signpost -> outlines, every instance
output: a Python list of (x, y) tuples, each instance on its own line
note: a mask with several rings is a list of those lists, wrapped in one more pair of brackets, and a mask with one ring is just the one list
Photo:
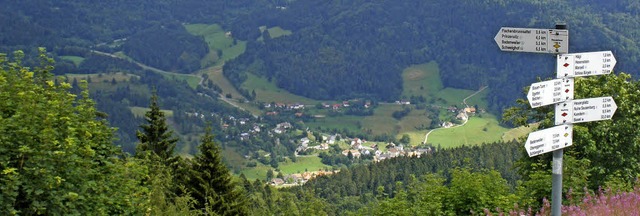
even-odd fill
[(532, 84), (529, 90), (527, 97), (530, 104), (532, 108), (534, 108), (553, 104), (573, 99), (574, 83), (573, 79), (569, 78), (565, 78), (561, 79), (557, 79), (540, 82)]
[(525, 144), (525, 148), (530, 157), (531, 157), (546, 153), (572, 145), (572, 125), (561, 125), (550, 128), (533, 132), (529, 134), (528, 138)]
[(611, 51), (601, 51), (599, 52), (573, 53), (574, 54), (560, 54), (557, 58), (557, 78), (568, 77), (574, 77), (598, 75), (610, 74), (616, 63), (616, 59)]
[(523, 28), (502, 27), (496, 35), (494, 39), (502, 51), (524, 52), (543, 53), (568, 53), (569, 33), (567, 29), (545, 29)]
[(596, 98), (580, 99), (561, 103), (556, 105), (555, 112), (555, 124), (557, 125), (569, 123), (581, 123), (585, 122), (606, 120), (611, 119), (617, 108), (616, 104), (612, 97), (600, 97)]
[(611, 119), (617, 108), (612, 97), (604, 97), (573, 100), (574, 84), (574, 77), (610, 74), (616, 63), (612, 51), (589, 52), (568, 54), (569, 33), (565, 25), (560, 24), (554, 29), (539, 29), (502, 27), (494, 38), (501, 51), (543, 53), (557, 54), (557, 79), (534, 83), (530, 87), (527, 97), (532, 108), (555, 104), (555, 122), (558, 126), (530, 133), (526, 142), (525, 147), (530, 157), (546, 153), (553, 152), (552, 178), (552, 215), (560, 215), (562, 203), (562, 162), (563, 148), (572, 145), (572, 123), (578, 123)]

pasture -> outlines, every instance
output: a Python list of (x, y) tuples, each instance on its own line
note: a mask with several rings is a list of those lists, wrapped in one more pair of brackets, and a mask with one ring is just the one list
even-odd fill
[[(260, 26), (259, 29), (262, 33), (263, 32), (266, 30), (268, 31), (271, 38), (276, 38), (289, 35), (292, 34), (292, 31), (283, 29), (279, 26), (268, 28), (265, 26)], [(262, 41), (264, 40), (262, 36), (261, 36), (256, 40), (258, 41)]]
[(254, 91), (256, 92), (256, 100), (268, 103), (272, 102), (291, 103), (295, 103), (297, 102), (312, 106), (323, 101), (320, 101), (293, 94), (287, 91), (276, 86), (276, 83), (270, 82), (265, 78), (259, 77), (251, 73), (247, 73), (248, 79), (242, 84), (242, 88), (248, 90), (249, 92)]
[(84, 60), (84, 58), (79, 56), (59, 56), (61, 59), (66, 60), (73, 62), (76, 67), (78, 67)]
[(433, 61), (425, 64), (415, 65), (409, 67), (403, 70), (402, 74), (403, 82), (403, 91), (402, 96), (407, 98), (411, 96), (423, 96), (426, 98), (431, 98), (440, 91), (443, 87), (440, 76), (437, 62)]
[[(149, 109), (151, 108), (144, 107), (140, 107), (132, 106), (134, 107), (129, 107), (131, 111), (134, 115), (136, 117), (141, 117), (139, 118), (145, 117), (145, 113), (151, 110)], [(173, 115), (173, 111), (171, 110), (161, 110), (165, 115), (166, 118), (171, 118)]]
[(221, 65), (226, 61), (235, 58), (244, 52), (246, 48), (246, 42), (234, 39), (232, 33), (224, 30), (217, 24), (189, 24), (184, 26), (190, 34), (198, 36), (202, 36), (209, 47), (210, 51), (201, 61), (202, 68), (214, 65)]
[(105, 73), (83, 74), (66, 74), (60, 77), (66, 77), (68, 78), (68, 82), (72, 82), (73, 79), (80, 80), (91, 80), (91, 83), (95, 83), (112, 82), (113, 79), (117, 82), (127, 82), (133, 77), (139, 78), (139, 76), (138, 75), (120, 72), (116, 72), (114, 73)]
[(463, 126), (452, 128), (445, 128), (436, 130), (430, 134), (427, 143), (436, 146), (440, 145), (441, 147), (446, 148), (456, 147), (464, 145), (478, 145), (483, 143), (487, 143), (501, 141), (505, 132), (510, 130), (501, 126), (495, 116), (488, 113), (483, 113), (481, 117), (475, 116), (470, 118), (468, 122)]

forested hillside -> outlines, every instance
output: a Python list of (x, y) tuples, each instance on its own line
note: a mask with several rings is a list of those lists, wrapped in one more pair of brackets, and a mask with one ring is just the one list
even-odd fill
[[(112, 2), (64, 1), (42, 1), (29, 0), (25, 1), (0, 1), (4, 5), (0, 10), (0, 32), (6, 33), (0, 36), (0, 52), (9, 52), (16, 50), (24, 50), (32, 56), (37, 54), (35, 47), (45, 47), (57, 53), (57, 50), (69, 47), (74, 47), (86, 50), (91, 49), (112, 52), (126, 50), (133, 58), (155, 67), (180, 71), (193, 70), (191, 58), (201, 57), (206, 45), (202, 39), (188, 34), (181, 28), (171, 28), (171, 23), (218, 23), (231, 30), (238, 39), (255, 38), (260, 34), (257, 28), (259, 20), (250, 15), (255, 12), (272, 8), (270, 1), (249, 1), (245, 0), (235, 1), (200, 1), (196, 0), (182, 1), (118, 1)], [(140, 53), (151, 53), (160, 51), (172, 54), (159, 55), (154, 58)], [(164, 31), (160, 31), (163, 26), (168, 28)], [(183, 49), (189, 56), (183, 56)], [(179, 57), (185, 58), (178, 62)], [(164, 50), (157, 50), (160, 46)]]
[[(522, 0), (492, 0), (465, 2), (419, 1), (327, 1), (319, 2), (307, 0), (289, 1), (170, 1), (115, 2), (95, 4), (82, 1), (27, 1), (13, 2), (2, 8), (0, 31), (13, 33), (0, 35), (0, 50), (5, 52), (20, 49), (32, 53), (34, 47), (42, 46), (61, 55), (58, 51), (67, 48), (96, 49), (111, 52), (124, 51), (136, 60), (162, 69), (187, 72), (197, 68), (196, 59), (201, 58), (207, 48), (201, 38), (188, 35), (180, 28), (168, 28), (174, 23), (218, 23), (231, 32), (234, 38), (248, 41), (247, 53), (225, 67), (225, 73), (239, 88), (248, 71), (273, 79), (278, 86), (297, 94), (318, 99), (333, 99), (367, 97), (388, 100), (398, 99), (402, 90), (401, 70), (411, 65), (436, 60), (439, 64), (445, 86), (458, 88), (475, 89), (481, 86), (499, 86), (488, 96), (494, 112), (499, 113), (501, 108), (510, 105), (516, 96), (510, 93), (518, 91), (537, 76), (547, 76), (554, 67), (545, 55), (520, 55), (500, 54), (492, 39), (501, 26), (552, 28), (556, 22), (566, 22), (571, 30), (571, 52), (613, 50), (619, 61), (617, 67), (625, 71), (638, 62), (637, 35), (640, 23), (637, 18), (640, 9), (634, 1), (620, 0), (612, 4), (595, 1), (534, 2)], [(271, 39), (266, 33), (260, 34), (258, 26), (278, 26), (292, 31), (292, 35)], [(74, 69), (68, 61), (58, 61), (60, 65), (66, 62), (67, 68)], [(153, 44), (161, 45), (163, 49), (154, 48)], [(159, 32), (164, 24), (167, 31)], [(144, 34), (161, 36), (149, 37)]]
[(548, 78), (555, 66), (547, 55), (501, 53), (492, 39), (502, 26), (517, 27), (552, 28), (559, 21), (568, 24), (570, 31), (570, 51), (577, 52), (612, 50), (619, 59), (617, 69), (628, 70), (638, 63), (638, 40), (637, 34), (640, 24), (638, 17), (639, 10), (634, 1), (618, 1), (614, 4), (597, 1), (551, 1), (499, 0), (446, 2), (442, 1), (324, 1), (300, 0), (294, 2), (284, 10), (271, 16), (270, 25), (292, 30), (292, 35), (249, 45), (245, 55), (225, 66), (225, 74), (238, 84), (243, 81), (243, 72), (248, 71), (274, 79), (279, 86), (297, 94), (319, 99), (346, 98), (365, 96), (387, 100), (397, 100), (402, 89), (400, 73), (403, 68), (433, 60), (438, 61), (445, 86), (470, 89), (488, 85), (494, 89), (488, 99), (496, 113), (513, 102), (522, 88), (539, 76)]

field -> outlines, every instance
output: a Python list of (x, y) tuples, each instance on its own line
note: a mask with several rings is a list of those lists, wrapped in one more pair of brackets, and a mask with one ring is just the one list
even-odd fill
[[(130, 107), (131, 112), (137, 117), (144, 117), (146, 112), (150, 110), (149, 108), (143, 107), (137, 107), (133, 106), (135, 107)], [(161, 110), (165, 115), (165, 117), (169, 118), (173, 116), (173, 111), (171, 110)]]
[(436, 146), (440, 145), (441, 147), (446, 148), (455, 147), (463, 145), (478, 145), (484, 143), (496, 142), (502, 140), (503, 134), (510, 129), (500, 126), (495, 116), (484, 112), (481, 117), (471, 117), (466, 125), (454, 128), (440, 129), (436, 130), (430, 134), (427, 143)]
[(316, 118), (312, 121), (304, 123), (312, 129), (322, 128), (322, 130), (332, 129), (336, 129), (340, 130), (345, 129), (352, 131), (360, 131), (361, 124), (360, 122), (363, 117), (351, 116), (342, 116), (338, 117), (332, 117)]
[(375, 111), (373, 116), (368, 116), (363, 119), (362, 124), (365, 129), (370, 129), (374, 135), (388, 134), (393, 135), (402, 133), (406, 133), (418, 130), (417, 127), (427, 126), (430, 124), (430, 120), (424, 114), (425, 110), (413, 110), (405, 117), (399, 120), (392, 117), (393, 112), (404, 110), (403, 106), (394, 104), (381, 104)]
[(323, 101), (315, 100), (293, 94), (283, 89), (277, 87), (274, 83), (250, 73), (247, 73), (248, 79), (242, 84), (242, 88), (248, 90), (249, 92), (254, 91), (256, 92), (256, 100), (269, 103), (271, 102), (294, 103), (299, 102), (308, 105), (314, 105)]
[(82, 62), (83, 60), (84, 62), (84, 58), (79, 56), (59, 56), (60, 58), (64, 60), (68, 60), (74, 63), (77, 68)]
[(244, 98), (223, 74), (222, 71), (222, 67), (218, 66), (214, 66), (216, 67), (210, 67), (206, 69), (203, 70), (203, 73), (206, 73), (211, 81), (222, 89), (223, 94), (231, 94), (233, 99), (234, 98), (240, 98), (244, 99)]
[(172, 73), (161, 73), (165, 78), (170, 79), (181, 81), (185, 81), (188, 85), (190, 87), (194, 89), (197, 87), (201, 79), (201, 78), (195, 75), (184, 74)]
[(424, 115), (425, 110), (413, 110), (405, 117), (400, 120), (398, 120), (392, 117), (393, 112), (402, 110), (404, 106), (393, 104), (380, 104), (372, 116), (361, 117), (357, 116), (351, 116), (347, 115), (341, 116), (317, 118), (309, 122), (304, 123), (311, 128), (334, 129), (340, 130), (345, 129), (352, 131), (360, 131), (369, 132), (374, 135), (380, 135), (384, 134), (393, 135), (397, 135), (399, 139), (402, 134), (406, 133), (412, 136), (412, 144), (418, 144), (424, 139), (414, 139), (414, 137), (424, 137), (426, 130), (421, 130), (417, 129), (429, 125), (431, 120)]
[(428, 130), (415, 130), (413, 131), (409, 131), (401, 133), (396, 136), (396, 139), (400, 140), (404, 134), (405, 134), (409, 135), (410, 139), (410, 145), (413, 146), (421, 145), (424, 140), (426, 133), (427, 135)]
[(330, 167), (322, 163), (320, 158), (316, 156), (306, 156), (304, 157), (297, 157), (295, 163), (288, 161), (284, 163), (280, 163), (279, 168), (283, 174), (289, 174), (302, 173), (306, 171), (304, 170), (311, 171), (317, 171), (320, 169), (324, 169)]
[(198, 36), (203, 36), (209, 47), (210, 51), (201, 61), (202, 68), (213, 65), (221, 65), (227, 60), (235, 58), (244, 52), (246, 48), (246, 42), (234, 39), (232, 35), (228, 34), (217, 24), (189, 24), (184, 26), (190, 34)]
[(402, 96), (406, 97), (415, 96), (423, 96), (426, 98), (432, 97), (440, 91), (443, 87), (439, 73), (438, 64), (433, 61), (426, 64), (415, 65), (405, 69), (402, 74), (403, 82), (404, 82), (403, 87), (404, 87), (403, 91)]
[(490, 92), (490, 88), (487, 88), (467, 100), (467, 104), (470, 106), (472, 106), (476, 105), (480, 108), (487, 109), (488, 107), (486, 99), (486, 95), (487, 97), (489, 90)]
[[(322, 164), (321, 159), (316, 156), (306, 156), (304, 157), (297, 157), (296, 160), (298, 160), (294, 163), (289, 160), (279, 163), (279, 168), (283, 175), (287, 175), (292, 174), (305, 172), (305, 169), (309, 171), (318, 171), (319, 169), (323, 169), (330, 166)], [(258, 162), (258, 165), (255, 167), (247, 168), (243, 169), (241, 173), (243, 173), (247, 179), (253, 180), (256, 179), (266, 179), (266, 174), (270, 169), (274, 171), (274, 175), (276, 174), (274, 168), (270, 166), (264, 165)]]
[(92, 83), (112, 82), (110, 81), (114, 80), (117, 82), (125, 82), (129, 81), (132, 77), (140, 77), (137, 75), (124, 73), (122, 72), (118, 72), (114, 73), (110, 73), (90, 74), (65, 74), (64, 76), (68, 77), (70, 83), (73, 79), (82, 80), (87, 80), (87, 78), (90, 78)]
[(445, 105), (450, 106), (456, 105), (459, 107), (463, 107), (463, 99), (470, 95), (474, 93), (476, 91), (461, 89), (450, 88), (446, 88), (439, 91), (436, 95), (437, 97), (442, 99), (447, 102), (446, 103)]
[[(282, 28), (278, 26), (272, 27), (267, 29), (267, 27), (265, 26), (260, 26), (259, 28), (261, 32), (265, 31), (266, 30), (268, 31), (271, 38), (276, 38), (292, 34), (293, 33), (289, 30), (282, 29)], [(257, 40), (260, 41), (264, 40), (261, 35)]]
[(530, 124), (528, 128), (523, 126), (516, 128), (514, 128), (504, 133), (502, 139), (504, 141), (511, 141), (517, 139), (521, 137), (525, 137), (531, 132), (537, 129), (539, 123), (533, 123), (535, 124)]

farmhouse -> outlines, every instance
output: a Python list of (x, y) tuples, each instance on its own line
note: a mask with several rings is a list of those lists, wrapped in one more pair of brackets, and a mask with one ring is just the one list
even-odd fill
[(284, 184), (284, 180), (279, 178), (273, 178), (270, 182), (271, 185), (276, 186), (282, 185)]
[(476, 113), (476, 108), (474, 107), (468, 107), (464, 109), (464, 112), (471, 113)]

